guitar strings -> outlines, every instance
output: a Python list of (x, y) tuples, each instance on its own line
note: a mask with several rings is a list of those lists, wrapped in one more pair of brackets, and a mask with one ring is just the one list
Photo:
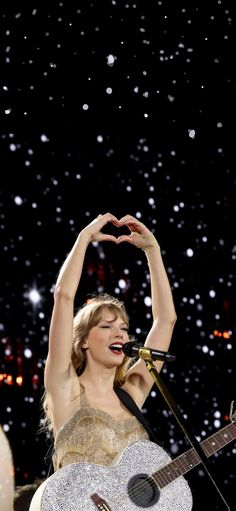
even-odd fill
[(150, 486), (155, 489), (154, 490), (158, 489), (158, 485), (157, 484), (152, 477), (148, 476), (147, 477), (147, 478), (141, 482), (135, 484), (128, 493), (129, 496), (138, 497), (142, 495), (146, 488), (149, 488)]
[[(114, 498), (113, 501), (114, 503), (120, 501), (120, 499), (124, 500), (127, 499), (127, 496), (137, 497), (137, 498), (141, 496), (145, 490), (148, 485), (150, 488), (150, 484), (151, 482), (151, 486), (155, 489), (160, 489), (155, 481), (151, 476), (147, 475), (147, 478), (141, 482), (136, 483), (130, 490), (125, 493), (123, 489), (119, 496), (119, 497)], [(148, 479), (149, 483), (147, 481)]]
[[(175, 479), (179, 479), (181, 477), (180, 475), (176, 476), (176, 478), (168, 482), (164, 482), (164, 484), (159, 486), (157, 482), (154, 478), (155, 473), (148, 475), (147, 473), (146, 479), (145, 479), (140, 482), (137, 482), (126, 494), (123, 490), (122, 492), (123, 496), (123, 499), (127, 498), (127, 496), (137, 497), (137, 498), (141, 496), (145, 490), (146, 488), (151, 486), (154, 490), (160, 491), (163, 487), (166, 487), (173, 482), (174, 482)], [(118, 499), (118, 497), (114, 499), (114, 502), (117, 502), (120, 497), (120, 495)], [(164, 467), (159, 467), (161, 468), (158, 470), (160, 470)], [(166, 465), (163, 466), (165, 467)]]
[[(148, 485), (150, 488), (150, 483), (153, 488), (155, 488), (159, 489), (157, 484), (153, 478), (149, 475), (147, 473), (147, 478), (141, 482), (136, 483), (130, 490), (125, 492), (123, 489), (121, 492), (119, 487), (119, 496), (113, 498), (113, 503), (119, 502), (126, 499), (127, 501), (127, 496), (130, 497), (130, 496), (134, 497), (136, 496), (137, 498), (142, 495)], [(104, 486), (106, 487), (106, 474), (104, 474), (102, 478)], [(149, 481), (149, 485), (147, 481), (147, 479)], [(105, 505), (109, 506), (109, 503)], [(102, 505), (104, 506), (104, 502)]]
[[(181, 475), (180, 475), (176, 473), (176, 477), (168, 482), (164, 482), (163, 487), (161, 484), (159, 488), (159, 486), (153, 477), (152, 474), (147, 476), (146, 480), (141, 481), (143, 482), (138, 483), (134, 486), (134, 492), (133, 493), (131, 488), (129, 494), (133, 496), (135, 491), (136, 496), (137, 494), (138, 496), (138, 490), (137, 492), (138, 489), (140, 493), (144, 491), (147, 484), (147, 480), (152, 483), (152, 484), (154, 488), (154, 484), (158, 489), (163, 489), (162, 488), (167, 486), (171, 483), (176, 479), (181, 477), (188, 470), (182, 471)], [(184, 459), (185, 455), (187, 454), (191, 454), (193, 451), (193, 455), (195, 456), (196, 452), (192, 449), (188, 450), (190, 451), (185, 452), (180, 455), (179, 459)], [(171, 460), (169, 464), (171, 465), (174, 464), (175, 460)], [(160, 471), (164, 467), (160, 467)], [(208, 442), (209, 440), (212, 437), (209, 437)]]

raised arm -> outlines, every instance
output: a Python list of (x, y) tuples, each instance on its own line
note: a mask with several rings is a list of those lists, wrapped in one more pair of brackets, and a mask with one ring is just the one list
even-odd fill
[(49, 347), (45, 370), (45, 383), (46, 389), (50, 392), (57, 388), (59, 384), (63, 386), (74, 372), (71, 362), (71, 357), (73, 334), (74, 300), (79, 284), (83, 268), (85, 253), (90, 242), (95, 241), (110, 241), (117, 242), (114, 236), (102, 233), (101, 230), (109, 221), (117, 225), (118, 219), (113, 215), (109, 213), (104, 215), (100, 215), (80, 232), (60, 271), (56, 282), (54, 296), (54, 303), (50, 325), (49, 334)]
[[(143, 250), (146, 256), (150, 273), (151, 285), (152, 312), (153, 322), (145, 342), (145, 346), (151, 347), (159, 350), (168, 351), (176, 319), (176, 314), (169, 282), (163, 262), (159, 245), (153, 233), (142, 223), (134, 217), (127, 215), (120, 220), (121, 223), (129, 228), (131, 234), (122, 236), (118, 239), (118, 243), (124, 242), (128, 242)], [(132, 366), (127, 375), (127, 382), (126, 387), (132, 394), (136, 398), (136, 402), (141, 406), (145, 400), (153, 384), (153, 380), (146, 368), (144, 360), (140, 360)], [(154, 363), (160, 372), (163, 362), (159, 361)]]

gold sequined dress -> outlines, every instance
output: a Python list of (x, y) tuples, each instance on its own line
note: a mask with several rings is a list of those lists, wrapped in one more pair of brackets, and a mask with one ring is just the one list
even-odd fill
[(131, 443), (136, 441), (149, 439), (149, 435), (134, 415), (119, 421), (106, 412), (100, 409), (95, 409), (91, 407), (87, 398), (85, 390), (81, 385), (81, 397), (80, 395), (81, 406), (59, 431), (55, 441), (54, 447), (53, 464), (55, 470), (72, 463), (86, 462), (109, 466), (117, 455), (121, 453)]

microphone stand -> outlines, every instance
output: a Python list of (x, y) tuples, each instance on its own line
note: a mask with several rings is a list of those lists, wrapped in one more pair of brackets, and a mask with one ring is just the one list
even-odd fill
[(147, 368), (149, 372), (153, 378), (158, 388), (162, 394), (167, 403), (185, 434), (197, 453), (201, 462), (204, 467), (220, 498), (227, 510), (231, 510), (219, 489), (210, 472), (208, 465), (208, 460), (202, 448), (199, 443), (195, 438), (193, 434), (187, 430), (185, 423), (187, 424), (187, 421), (181, 415), (178, 409), (174, 400), (164, 383), (160, 375), (157, 371), (154, 365), (153, 360), (151, 356), (150, 350), (142, 348), (141, 352), (141, 356), (144, 360)]

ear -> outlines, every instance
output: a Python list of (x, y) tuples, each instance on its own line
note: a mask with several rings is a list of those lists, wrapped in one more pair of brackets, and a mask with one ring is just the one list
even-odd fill
[(87, 341), (88, 340), (85, 340), (82, 345), (82, 349), (84, 349), (85, 350), (89, 348)]

